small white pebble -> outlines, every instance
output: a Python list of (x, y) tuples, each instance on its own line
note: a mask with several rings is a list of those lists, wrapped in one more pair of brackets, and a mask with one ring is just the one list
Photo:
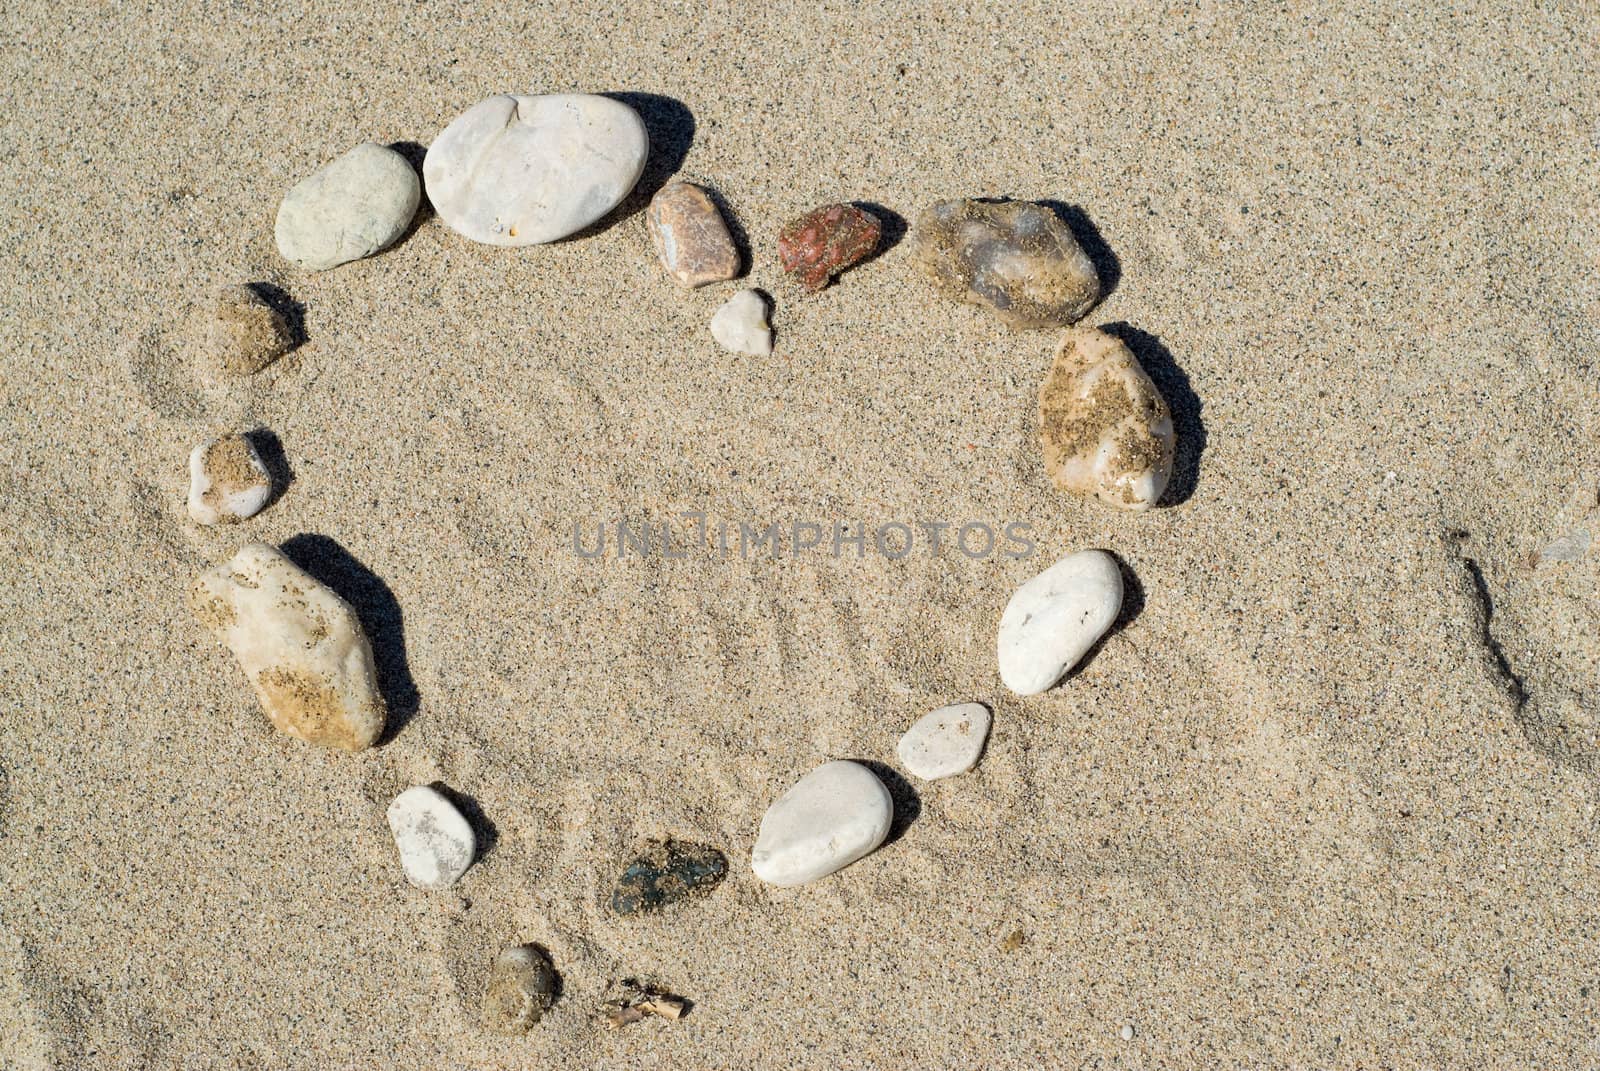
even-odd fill
[(1135, 1028), (1130, 1024), (1122, 1027), (1120, 1033), (1122, 1040), (1129, 1041), (1133, 1039), (1135, 1035)]
[(710, 331), (717, 343), (728, 351), (758, 357), (770, 356), (772, 352), (771, 333), (767, 317), (767, 303), (757, 291), (747, 289), (735, 293), (714, 315), (710, 324)]
[(428, 786), (415, 786), (399, 794), (388, 807), (387, 816), (407, 879), (416, 887), (436, 891), (447, 889), (456, 883), (471, 865), (476, 852), (476, 839), (471, 827), (453, 804), (439, 792)]
[(914, 775), (926, 781), (963, 774), (976, 764), (990, 729), (991, 717), (987, 708), (976, 702), (941, 707), (924, 716), (903, 735), (897, 747), (897, 754), (903, 766)]
[(253, 442), (245, 435), (231, 434), (194, 447), (189, 459), (190, 485), (187, 506), (191, 518), (201, 524), (235, 523), (253, 516), (266, 505), (272, 490), (271, 478)]

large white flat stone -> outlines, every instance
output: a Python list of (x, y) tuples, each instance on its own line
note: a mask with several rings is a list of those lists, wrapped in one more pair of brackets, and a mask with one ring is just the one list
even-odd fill
[(482, 101), (453, 120), (428, 149), (423, 168), (426, 191), (442, 221), (473, 241), (502, 246), (518, 246), (556, 241), (595, 222), (622, 201), (641, 176), (650, 145), (643, 121), (632, 108), (611, 98), (585, 94), (498, 95)]

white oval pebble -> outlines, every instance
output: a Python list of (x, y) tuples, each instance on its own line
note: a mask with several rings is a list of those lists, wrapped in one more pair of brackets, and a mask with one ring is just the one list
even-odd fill
[(406, 790), (396, 797), (387, 810), (387, 817), (408, 881), (420, 888), (434, 891), (447, 889), (457, 881), (471, 865), (476, 850), (475, 837), (470, 826), (455, 807), (439, 792), (428, 786), (416, 786)]
[(641, 176), (650, 145), (643, 121), (631, 107), (610, 98), (585, 94), (499, 95), (484, 100), (454, 119), (430, 146), (423, 167), (427, 193), (440, 218), (455, 231), (475, 241), (504, 247), (551, 242), (570, 235), (599, 219), (622, 201)]
[(281, 255), (304, 269), (325, 270), (372, 255), (401, 238), (420, 205), (421, 186), (411, 165), (396, 151), (373, 143), (362, 143), (298, 183), (285, 195), (276, 217), (275, 237)]
[(1000, 621), (997, 640), (999, 671), (1004, 684), (1019, 695), (1042, 693), (1060, 680), (1083, 656), (1114, 622), (1121, 606), (1123, 585), (1120, 569), (1110, 554), (1100, 550), (1087, 550), (1066, 556), (1019, 588), (1008, 602)]
[(893, 812), (892, 798), (882, 782), (866, 767), (850, 761), (832, 761), (809, 773), (773, 804), (763, 818), (752, 856), (752, 868), (760, 880), (779, 886), (799, 886), (830, 874), (869, 854), (882, 843), (889, 830)]
[(753, 356), (768, 357), (772, 354), (771, 333), (765, 300), (756, 290), (746, 289), (736, 293), (717, 310), (710, 323), (710, 330), (716, 342), (727, 351)]
[(989, 710), (979, 702), (943, 706), (923, 716), (900, 739), (897, 752), (902, 765), (914, 775), (925, 780), (945, 778), (966, 772), (976, 764), (990, 728), (991, 718)]

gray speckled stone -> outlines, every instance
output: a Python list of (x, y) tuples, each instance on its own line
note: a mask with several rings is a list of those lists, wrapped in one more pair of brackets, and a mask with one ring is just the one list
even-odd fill
[(276, 218), (275, 235), (280, 254), (304, 269), (325, 270), (374, 254), (402, 237), (420, 205), (421, 186), (409, 162), (393, 150), (371, 143), (363, 143), (328, 164), (292, 188), (283, 199)]
[(387, 817), (407, 879), (418, 888), (437, 891), (450, 888), (470, 867), (476, 851), (476, 839), (471, 827), (451, 802), (435, 789), (427, 786), (415, 786), (399, 794), (387, 809)]

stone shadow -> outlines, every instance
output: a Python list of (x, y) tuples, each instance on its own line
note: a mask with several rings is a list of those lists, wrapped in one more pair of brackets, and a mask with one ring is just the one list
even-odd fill
[(887, 788), (893, 800), (893, 813), (889, 831), (880, 847), (886, 847), (898, 841), (921, 815), (922, 807), (919, 792), (896, 770), (887, 764), (873, 760), (855, 759), (857, 763), (869, 769)]
[(1201, 456), (1206, 446), (1207, 434), (1202, 414), (1203, 404), (1192, 388), (1188, 377), (1159, 338), (1122, 322), (1102, 325), (1101, 329), (1124, 342), (1129, 348), (1165, 398), (1172, 412), (1177, 442), (1172, 476), (1158, 506), (1176, 506), (1190, 500), (1198, 484)]
[(1081, 207), (1056, 200), (1047, 199), (1036, 202), (1051, 210), (1072, 232), (1078, 243), (1093, 264), (1100, 280), (1101, 291), (1098, 303), (1103, 303), (1118, 286), (1122, 273), (1120, 260), (1103, 237), (1099, 229)]
[(389, 586), (336, 541), (323, 535), (300, 534), (282, 543), (281, 551), (302, 569), (331, 588), (354, 609), (372, 645), (379, 689), (388, 706), (388, 719), (379, 743), (387, 743), (400, 733), (420, 708), (420, 697), (410, 671), (406, 651), (403, 613)]
[(379, 255), (408, 241), (421, 227), (425, 222), (436, 214), (428, 195), (423, 174), (423, 164), (428, 148), (415, 141), (398, 141), (388, 144), (388, 148), (402, 156), (416, 174), (421, 192), (418, 208), (403, 234), (384, 250), (374, 255)]
[(247, 285), (262, 301), (278, 313), (285, 323), (289, 336), (289, 343), (285, 353), (292, 352), (306, 342), (308, 337), (305, 326), (305, 305), (295, 299), (280, 286), (267, 282), (254, 282)]

